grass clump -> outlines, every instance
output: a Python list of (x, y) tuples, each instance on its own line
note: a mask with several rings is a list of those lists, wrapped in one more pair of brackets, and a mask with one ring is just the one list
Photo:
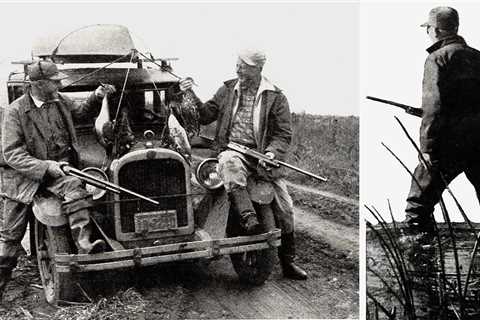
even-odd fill
[(59, 309), (52, 318), (62, 320), (72, 319), (83, 320), (112, 320), (123, 319), (136, 320), (145, 319), (147, 302), (143, 299), (141, 294), (134, 289), (130, 288), (111, 297), (107, 298), (100, 298), (96, 303), (74, 305)]

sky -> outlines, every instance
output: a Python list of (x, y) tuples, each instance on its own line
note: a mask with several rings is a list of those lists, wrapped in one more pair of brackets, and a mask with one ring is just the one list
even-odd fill
[(64, 34), (84, 26), (94, 24), (120, 24), (128, 27), (139, 47), (151, 51), (155, 57), (179, 57), (178, 61), (173, 62), (174, 71), (181, 76), (191, 76), (199, 86), (194, 89), (202, 100), (210, 99), (224, 81), (235, 77), (236, 52), (244, 48), (257, 48), (265, 51), (268, 59), (263, 72), (266, 77), (283, 90), (289, 101), (291, 111), (315, 114), (358, 115), (359, 59), (358, 29), (359, 7), (354, 3), (305, 3), (300, 4), (278, 3), (195, 3), (108, 3), (98, 4), (94, 3), (74, 4), (57, 3), (13, 4), (0, 3), (0, 26), (2, 42), (0, 57), (0, 81), (6, 81), (9, 72), (17, 67), (10, 65), (11, 61), (29, 58), (32, 44), (36, 38), (51, 34)]
[[(361, 205), (372, 205), (385, 215), (389, 217), (387, 199), (391, 201), (395, 220), (404, 220), (405, 200), (410, 187), (410, 176), (380, 143), (384, 141), (405, 163), (413, 171), (418, 162), (416, 152), (393, 117), (398, 116), (414, 139), (418, 143), (420, 119), (409, 115), (394, 107), (367, 100), (363, 97), (370, 95), (418, 107), (421, 105), (421, 87), (424, 62), (427, 56), (425, 49), (431, 45), (425, 29), (419, 26), (427, 20), (429, 9), (446, 3), (400, 3), (395, 4), (363, 3), (361, 10), (361, 82), (360, 93), (361, 97), (360, 168), (360, 193)], [(460, 18), (459, 34), (463, 36), (469, 45), (480, 49), (480, 29), (478, 25), (478, 17), (480, 10), (480, 4), (470, 3), (455, 3), (450, 5), (458, 10)], [(480, 222), (480, 208), (473, 188), (463, 174), (449, 185), (472, 221)], [(449, 212), (455, 221), (463, 221), (450, 196), (444, 193), (444, 198)], [(436, 219), (442, 222), (440, 209), (437, 205), (435, 212)], [(366, 209), (362, 209), (367, 217)]]

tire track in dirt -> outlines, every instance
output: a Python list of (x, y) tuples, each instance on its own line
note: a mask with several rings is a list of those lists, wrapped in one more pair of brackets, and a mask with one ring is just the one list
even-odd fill
[[(239, 283), (231, 264), (227, 257), (211, 263), (208, 273), (209, 283), (193, 290), (192, 297), (200, 308), (197, 313), (186, 315), (192, 317), (204, 316), (211, 317), (220, 317), (244, 319), (329, 318), (357, 318), (358, 307), (357, 296), (358, 292), (352, 291), (352, 284), (347, 280), (340, 278), (352, 279), (352, 271), (342, 270), (346, 266), (356, 266), (358, 262), (358, 229), (354, 226), (346, 226), (321, 217), (315, 213), (295, 206), (295, 226), (298, 232), (308, 233), (312, 237), (319, 248), (326, 243), (329, 248), (320, 249), (331, 258), (315, 258), (327, 265), (333, 263), (331, 268), (317, 264), (313, 269), (309, 269), (310, 276), (307, 281), (293, 281), (282, 277), (278, 263), (274, 272), (263, 286), (257, 287), (246, 286)], [(304, 252), (306, 243), (297, 243), (300, 255)], [(313, 268), (311, 263), (307, 268)]]
[[(316, 304), (312, 301), (310, 292), (302, 288), (299, 283), (295, 283), (290, 280), (278, 279), (273, 279), (266, 282), (263, 286), (255, 287), (239, 287), (234, 281), (238, 280), (232, 279), (232, 282), (227, 285), (217, 283), (209, 286), (207, 290), (198, 292), (194, 294), (195, 300), (201, 305), (203, 310), (209, 310), (209, 315), (228, 315), (228, 318), (247, 319), (264, 319), (268, 318), (279, 319), (293, 318), (297, 319), (310, 318), (322, 318), (325, 316), (334, 314), (326, 304)], [(222, 261), (223, 266), (220, 269), (229, 270), (228, 261)], [(222, 277), (218, 273), (215, 277)]]
[(358, 256), (359, 240), (358, 228), (349, 227), (324, 219), (319, 216), (305, 210), (296, 207), (294, 212), (295, 216), (295, 228), (306, 232), (317, 237), (320, 237), (322, 241), (326, 243), (337, 251), (339, 251), (347, 255), (347, 257), (352, 257), (354, 254)]
[[(296, 319), (313, 318), (356, 318), (358, 310), (357, 291), (352, 288), (355, 278), (352, 274), (352, 270), (343, 270), (343, 266), (350, 264), (350, 258), (344, 257), (338, 259), (326, 256), (316, 255), (313, 262), (307, 263), (300, 259), (299, 264), (306, 268), (310, 278), (306, 281), (297, 281), (283, 278), (278, 263), (269, 279), (262, 286), (256, 287), (245, 285), (239, 282), (228, 257), (212, 262), (208, 269), (208, 284), (200, 285), (192, 291), (192, 297), (199, 308), (196, 314), (187, 314), (187, 316), (194, 317), (203, 316), (217, 318), (223, 317), (241, 319), (283, 319), (292, 318)], [(306, 250), (306, 243), (297, 243), (301, 258), (302, 253), (311, 254), (314, 252)], [(316, 235), (316, 242), (320, 248), (324, 239)]]
[(300, 190), (306, 192), (312, 193), (341, 202), (349, 204), (358, 206), (360, 202), (356, 199), (345, 197), (331, 192), (320, 190), (321, 189), (306, 186), (297, 184), (289, 181), (287, 181), (287, 185), (298, 190)]

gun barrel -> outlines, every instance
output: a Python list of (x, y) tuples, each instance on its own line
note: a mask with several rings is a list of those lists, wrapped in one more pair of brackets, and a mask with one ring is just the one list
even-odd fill
[(259, 152), (248, 148), (248, 147), (239, 144), (237, 143), (231, 142), (226, 146), (233, 150), (254, 158), (258, 160), (264, 160), (270, 165), (277, 168), (283, 166), (316, 179), (325, 182), (329, 180), (324, 177), (319, 176), (307, 171), (294, 166), (282, 161), (271, 159)]
[(74, 176), (94, 186), (106, 189), (113, 192), (118, 194), (123, 192), (157, 205), (159, 205), (159, 202), (148, 197), (144, 196), (140, 194), (107, 181), (100, 180), (82, 171), (66, 165), (61, 168), (66, 174)]
[(366, 98), (370, 100), (379, 102), (383, 103), (388, 104), (399, 107), (404, 109), (413, 108), (413, 107), (403, 104), (392, 101), (379, 98), (371, 96), (367, 96)]
[(421, 108), (418, 108), (407, 105), (400, 103), (388, 100), (375, 97), (371, 96), (366, 96), (367, 99), (374, 101), (391, 105), (402, 108), (406, 113), (419, 117), (422, 117), (423, 111)]
[(327, 178), (317, 175), (289, 164), (281, 161), (277, 161), (280, 165), (301, 173), (316, 179), (321, 181), (323, 182), (327, 182), (328, 180)]
[(106, 186), (106, 185), (99, 182), (97, 181), (99, 180), (94, 180), (88, 177), (81, 175), (79, 175), (73, 172), (71, 172), (68, 174), (76, 177), (86, 182), (86, 183), (96, 187), (104, 189), (115, 193), (120, 194), (120, 191), (116, 189)]

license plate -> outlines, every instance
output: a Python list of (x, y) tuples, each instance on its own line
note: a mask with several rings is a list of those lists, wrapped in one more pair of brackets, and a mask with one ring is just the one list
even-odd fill
[(134, 216), (135, 230), (136, 233), (146, 233), (162, 231), (177, 228), (177, 217), (176, 210), (163, 210), (161, 211), (142, 213), (137, 214)]

